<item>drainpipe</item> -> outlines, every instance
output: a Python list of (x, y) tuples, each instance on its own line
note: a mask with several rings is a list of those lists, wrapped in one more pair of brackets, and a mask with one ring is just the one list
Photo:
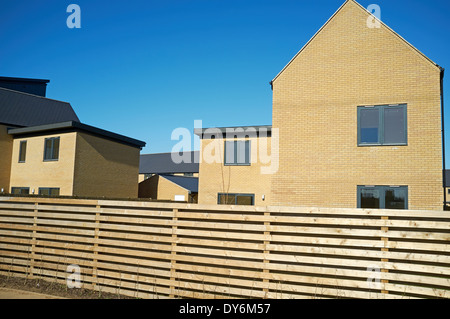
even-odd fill
[(445, 69), (441, 67), (440, 66), (441, 71), (440, 75), (440, 79), (441, 101), (441, 125), (442, 141), (443, 163), (443, 180), (444, 200), (443, 207), (444, 211), (446, 208), (447, 200), (446, 183), (447, 185), (446, 176), (446, 167), (445, 146), (445, 140), (444, 119), (444, 90), (443, 85), (444, 73)]

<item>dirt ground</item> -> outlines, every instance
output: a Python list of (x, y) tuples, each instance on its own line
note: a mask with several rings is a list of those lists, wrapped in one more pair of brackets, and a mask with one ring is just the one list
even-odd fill
[(37, 279), (28, 279), (10, 276), (4, 276), (0, 275), (0, 299), (56, 299), (60, 298), (71, 299), (132, 299), (132, 297), (109, 293), (99, 292), (81, 288), (82, 289), (73, 288), (71, 289), (64, 285), (54, 282)]

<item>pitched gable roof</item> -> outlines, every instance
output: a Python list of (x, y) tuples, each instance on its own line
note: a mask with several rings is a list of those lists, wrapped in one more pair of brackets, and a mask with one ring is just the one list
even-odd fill
[(300, 50), (288, 63), (275, 77), (270, 83), (273, 86), (274, 81), (282, 74), (299, 55), (304, 51), (306, 47), (310, 45), (313, 41), (329, 24), (336, 16), (340, 14), (345, 7), (349, 5), (353, 5), (357, 7), (365, 13), (368, 17), (372, 17), (376, 19), (376, 20), (380, 22), (381, 26), (385, 28), (396, 37), (404, 44), (408, 46), (412, 50), (434, 66), (438, 68), (442, 71), (444, 70), (441, 67), (426, 56), (397, 33), (390, 28), (385, 23), (378, 19), (368, 11), (364, 7), (354, 0), (346, 0), (341, 6), (327, 21), (316, 33)]
[(22, 127), (35, 126), (68, 121), (80, 122), (72, 107), (69, 103), (21, 92), (3, 88), (0, 88), (0, 123)]
[(160, 177), (162, 177), (170, 181), (187, 190), (191, 192), (198, 192), (198, 178), (196, 177), (172, 176), (174, 175), (160, 175)]

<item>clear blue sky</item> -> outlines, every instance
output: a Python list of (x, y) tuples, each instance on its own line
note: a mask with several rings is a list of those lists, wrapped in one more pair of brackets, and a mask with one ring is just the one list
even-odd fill
[[(345, 0), (158, 0), (100, 1), (90, 0), (4, 1), (0, 4), (0, 76), (29, 77), (50, 79), (47, 97), (70, 102), (83, 123), (91, 125), (146, 141), (143, 153), (169, 152), (176, 143), (170, 139), (174, 128), (185, 127), (192, 132), (195, 120), (202, 120), (203, 127), (271, 124), (272, 108), (272, 93), (269, 83), (288, 62), (342, 4)], [(381, 7), (382, 20), (436, 63), (448, 69), (445, 82), (446, 106), (450, 109), (450, 2), (446, 0), (359, 0), (364, 7), (374, 3)], [(66, 27), (67, 7), (71, 2), (81, 6), (81, 29), (70, 29)], [(450, 120), (446, 124), (446, 148), (450, 150)], [(445, 117), (450, 118), (447, 110)]]

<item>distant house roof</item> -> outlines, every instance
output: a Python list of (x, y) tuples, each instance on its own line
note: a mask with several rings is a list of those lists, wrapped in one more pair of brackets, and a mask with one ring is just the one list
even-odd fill
[(45, 97), (46, 95), (46, 90), (47, 84), (51, 80), (43, 79), (22, 78), (12, 77), (8, 77), (0, 76), (0, 87), (8, 89), (27, 93)]
[(225, 127), (200, 128), (194, 129), (194, 134), (198, 136), (202, 139), (210, 139), (211, 137), (218, 138), (223, 138), (228, 136), (226, 135), (231, 133), (232, 137), (243, 137), (250, 136), (254, 134), (259, 137), (263, 133), (265, 137), (270, 137), (272, 132), (272, 125), (256, 125), (254, 126)]
[(8, 134), (15, 136), (24, 135), (33, 135), (50, 134), (58, 132), (64, 132), (81, 131), (89, 133), (124, 144), (135, 147), (143, 148), (146, 144), (145, 142), (141, 141), (108, 131), (78, 122), (72, 121), (67, 122), (53, 123), (51, 124), (35, 126), (20, 128), (12, 128), (8, 130)]
[(182, 156), (185, 156), (191, 160), (188, 162), (175, 163), (172, 158), (172, 153), (166, 153), (144, 154), (140, 155), (140, 163), (139, 174), (163, 174), (186, 173), (199, 173), (199, 160), (198, 162), (199, 151), (182, 152)]
[(0, 123), (10, 125), (22, 127), (44, 125), (54, 123), (70, 121), (79, 122), (79, 119), (69, 103), (50, 99), (44, 97), (21, 92), (3, 88), (0, 88)]
[(187, 189), (191, 192), (198, 192), (198, 178), (196, 177), (172, 176), (174, 175), (159, 175), (162, 177), (178, 185), (183, 188)]

